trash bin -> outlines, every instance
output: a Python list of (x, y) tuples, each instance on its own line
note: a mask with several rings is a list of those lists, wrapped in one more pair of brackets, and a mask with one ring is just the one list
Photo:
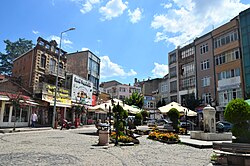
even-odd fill
[(109, 133), (108, 129), (109, 125), (107, 124), (99, 124), (99, 127), (102, 129), (99, 129), (99, 141), (98, 145), (105, 146), (109, 145)]

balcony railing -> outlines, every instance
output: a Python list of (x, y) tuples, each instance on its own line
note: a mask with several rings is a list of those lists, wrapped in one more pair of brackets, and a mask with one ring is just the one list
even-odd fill
[[(49, 66), (49, 69), (44, 72), (48, 75), (51, 75), (56, 76), (57, 74), (57, 67), (55, 66)], [(59, 68), (58, 73), (58, 77), (63, 78), (65, 78), (65, 70), (61, 68)]]

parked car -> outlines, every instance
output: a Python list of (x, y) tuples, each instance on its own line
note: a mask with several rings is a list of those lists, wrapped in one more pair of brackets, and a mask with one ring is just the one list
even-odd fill
[(188, 119), (186, 123), (186, 121), (181, 121), (180, 123), (180, 127), (183, 128), (187, 128), (189, 130), (194, 130), (194, 129), (196, 125), (195, 123), (189, 120)]
[(227, 132), (231, 131), (233, 126), (230, 122), (224, 121), (218, 121), (216, 124), (216, 130), (219, 132)]

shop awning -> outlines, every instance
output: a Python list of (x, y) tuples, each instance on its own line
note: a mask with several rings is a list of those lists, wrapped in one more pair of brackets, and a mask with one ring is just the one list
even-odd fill
[(9, 97), (1, 95), (0, 96), (0, 100), (3, 101), (8, 101), (9, 99)]
[[(66, 107), (71, 108), (71, 105), (63, 103), (57, 102), (56, 105), (58, 107)], [(50, 102), (50, 106), (54, 106), (54, 105), (53, 101), (51, 104)]]

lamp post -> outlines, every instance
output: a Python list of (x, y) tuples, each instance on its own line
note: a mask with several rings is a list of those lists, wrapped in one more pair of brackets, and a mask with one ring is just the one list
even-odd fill
[(56, 84), (55, 91), (54, 100), (53, 113), (52, 126), (55, 130), (56, 125), (55, 124), (56, 106), (57, 95), (58, 83), (59, 67), (60, 62), (61, 46), (62, 34), (69, 31), (74, 30), (76, 29), (74, 28), (70, 28), (66, 30), (62, 32), (61, 31), (59, 44), (58, 59), (57, 65), (56, 80)]
[[(185, 135), (187, 135), (187, 129), (188, 129), (188, 125), (187, 125), (187, 114), (188, 114), (189, 109), (187, 109), (188, 110), (184, 109), (184, 113), (185, 113), (185, 120), (186, 120), (186, 130), (185, 130)], [(186, 110), (186, 111), (185, 111)]]

